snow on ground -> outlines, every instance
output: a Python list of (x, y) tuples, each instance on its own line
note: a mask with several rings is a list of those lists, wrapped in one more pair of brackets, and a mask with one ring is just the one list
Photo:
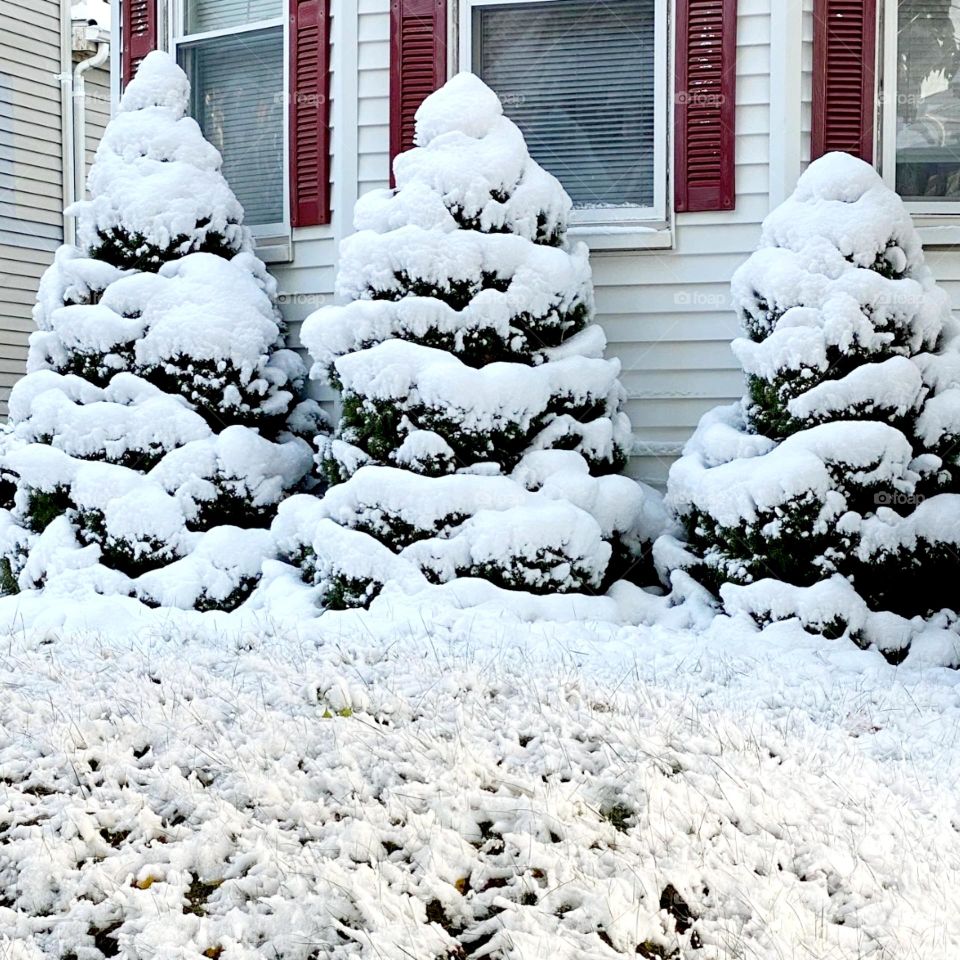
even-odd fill
[(959, 751), (960, 673), (890, 665), (878, 653), (810, 636), (789, 622), (758, 631), (742, 619), (705, 620), (702, 610), (677, 608), (652, 628), (595, 622), (529, 624), (490, 605), (468, 609), (384, 593), (371, 610), (304, 619), (309, 593), (287, 592), (282, 614), (204, 615), (148, 611), (133, 601), (101, 599), (84, 633), (81, 603), (58, 628), (16, 627), (18, 598), (0, 601), (8, 632), (0, 650), (0, 956), (15, 958), (370, 958), (400, 960), (457, 957), (576, 960), (622, 956), (702, 958), (955, 958), (960, 950), (960, 916), (955, 909), (960, 857)]

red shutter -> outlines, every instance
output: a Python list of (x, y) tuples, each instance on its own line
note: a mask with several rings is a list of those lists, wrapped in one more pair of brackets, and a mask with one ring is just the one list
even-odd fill
[(877, 24), (876, 0), (815, 0), (814, 16), (813, 87), (813, 117), (811, 147), (811, 160), (829, 151), (848, 152), (868, 162), (873, 161)]
[(675, 208), (677, 212), (693, 211), (732, 210), (735, 205), (735, 118), (736, 96), (736, 0), (676, 0), (676, 39), (675, 138)]
[(445, 82), (447, 65), (446, 50), (446, 35), (447, 21), (446, 0), (391, 0), (390, 162), (395, 156), (413, 145), (415, 112), (424, 99)]
[(141, 61), (151, 52), (157, 48), (157, 0), (122, 0), (121, 8), (122, 30), (122, 79), (124, 87), (133, 79)]
[(290, 62), (290, 165), (291, 221), (295, 228), (329, 223), (330, 217), (329, 158), (330, 154), (329, 101), (329, 0), (290, 0)]

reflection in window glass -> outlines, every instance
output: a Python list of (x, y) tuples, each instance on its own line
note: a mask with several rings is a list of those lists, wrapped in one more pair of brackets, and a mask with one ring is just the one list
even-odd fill
[(474, 70), (500, 95), (506, 114), (522, 129), (533, 157), (560, 180), (578, 208), (598, 208), (622, 206), (652, 207), (654, 201), (655, 113), (655, 0), (566, 0), (562, 3), (517, 3), (473, 8)]
[(186, 34), (192, 34), (209, 32), (243, 26), (260, 21), (277, 18), (283, 15), (284, 0), (187, 0), (186, 9)]
[(898, 4), (896, 190), (907, 200), (928, 200), (932, 198), (960, 201), (960, 0), (901, 0)]
[(192, 94), (191, 114), (199, 123), (206, 138), (218, 148), (224, 159), (223, 173), (246, 211), (245, 223), (253, 225), (283, 222), (285, 117), (283, 27), (275, 28), (199, 41), (179, 46), (178, 57), (191, 82)]

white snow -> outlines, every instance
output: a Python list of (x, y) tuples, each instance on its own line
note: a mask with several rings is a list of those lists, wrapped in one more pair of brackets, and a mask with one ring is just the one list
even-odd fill
[(217, 150), (204, 139), (196, 121), (187, 116), (189, 84), (185, 74), (167, 54), (156, 50), (142, 61), (135, 78), (125, 91), (117, 115), (105, 130), (87, 181), (91, 199), (75, 203), (67, 212), (77, 218), (79, 245), (88, 250), (95, 250), (103, 236), (116, 230), (141, 240), (143, 249), (164, 248), (177, 241), (181, 255), (200, 249), (209, 240), (219, 236), (228, 248), (238, 252), (252, 247), (249, 231), (242, 227), (243, 209), (219, 172), (222, 160)]
[(726, 462), (710, 468), (696, 451), (688, 453), (672, 467), (668, 503), (681, 515), (692, 506), (705, 512), (723, 526), (735, 528), (744, 520), (751, 522), (790, 503), (808, 499), (822, 504), (821, 523), (834, 519), (846, 508), (842, 496), (830, 496), (839, 490), (883, 484), (910, 494), (917, 477), (910, 469), (914, 453), (901, 431), (876, 421), (842, 421), (819, 425), (791, 436), (765, 454)]
[(111, 12), (108, 0), (74, 0), (71, 6), (71, 19), (75, 21), (79, 20), (88, 23), (94, 24), (109, 30), (111, 23)]
[[(626, 440), (620, 422), (609, 418), (621, 398), (619, 361), (571, 357), (535, 367), (507, 362), (492, 363), (478, 369), (467, 366), (451, 353), (404, 341), (391, 339), (365, 350), (339, 357), (334, 366), (343, 389), (373, 400), (388, 402), (428, 422), (434, 418), (457, 425), (465, 434), (480, 437), (516, 430), (526, 433), (546, 418), (546, 427), (559, 420), (561, 436), (584, 436), (584, 449), (610, 457), (616, 444)], [(606, 423), (601, 424), (604, 434), (597, 443), (589, 435), (590, 422), (571, 421), (551, 414), (551, 410), (562, 403), (577, 407), (599, 405), (607, 410)], [(497, 456), (495, 447), (489, 451), (491, 458)]]
[(905, 357), (898, 356), (879, 363), (864, 363), (842, 378), (825, 380), (787, 403), (790, 414), (799, 419), (817, 421), (835, 419), (847, 410), (865, 416), (884, 414), (898, 419), (918, 410), (925, 395), (925, 391), (921, 372), (915, 364)]
[[(0, 646), (0, 835), (0, 950), (29, 960), (116, 943), (122, 956), (194, 957), (212, 951), (240, 960), (276, 955), (305, 960), (320, 946), (332, 956), (437, 957), (481, 943), (507, 960), (550, 954), (563, 960), (613, 960), (655, 947), (712, 960), (730, 957), (953, 960), (960, 948), (960, 926), (953, 903), (960, 857), (957, 740), (960, 674), (910, 660), (894, 671), (874, 652), (809, 636), (793, 621), (758, 630), (742, 615), (678, 630), (662, 597), (658, 627), (595, 622), (525, 624), (501, 606), (463, 611), (446, 601), (385, 591), (372, 610), (303, 620), (302, 587), (275, 563), (258, 613), (201, 615), (151, 611), (121, 597), (54, 606), (26, 597), (0, 600), (7, 637)], [(916, 648), (957, 650), (957, 633), (944, 623), (914, 641)], [(669, 884), (690, 909), (692, 928), (660, 905)]]
[[(476, 224), (484, 232), (507, 229), (514, 234), (533, 240), (558, 237), (564, 230), (573, 204), (559, 183), (529, 156), (522, 134), (513, 122), (505, 117), (496, 94), (474, 75), (460, 72), (420, 104), (416, 114), (416, 148), (399, 155), (393, 162), (397, 191), (389, 204), (381, 194), (358, 206), (358, 230), (362, 221), (382, 230), (397, 207), (412, 214), (405, 222), (411, 222), (425, 206), (422, 202), (425, 188), (442, 199), (445, 210)], [(432, 204), (425, 208), (437, 211), (431, 226), (449, 224), (453, 218)]]

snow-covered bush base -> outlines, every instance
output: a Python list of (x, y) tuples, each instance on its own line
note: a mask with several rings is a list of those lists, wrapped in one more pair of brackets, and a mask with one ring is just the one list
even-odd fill
[[(287, 633), (266, 618), (133, 611), (116, 597), (87, 612), (98, 631), (72, 636), (16, 629), (0, 650), (0, 953), (16, 960), (217, 957), (221, 960), (480, 957), (615, 960), (619, 957), (781, 960), (785, 957), (954, 960), (960, 950), (960, 923), (953, 905), (960, 851), (956, 750), (958, 674), (911, 670), (909, 658), (895, 679), (881, 659), (843, 642), (826, 648), (781, 623), (759, 635), (741, 621), (722, 618), (704, 632), (605, 625), (525, 626), (503, 615), (416, 604), (328, 617)], [(0, 620), (12, 626), (16, 599), (0, 600)]]
[(393, 579), (419, 590), (428, 582), (445, 584), (459, 577), (480, 577), (506, 589), (536, 593), (593, 593), (607, 588), (616, 577), (648, 569), (643, 549), (668, 524), (659, 494), (643, 485), (619, 476), (592, 477), (585, 459), (573, 451), (539, 451), (525, 457), (512, 477), (468, 472), (431, 478), (393, 467), (363, 466), (347, 481), (332, 488), (321, 500), (306, 495), (292, 497), (282, 504), (272, 529), (281, 556), (300, 567), (307, 582), (321, 586), (321, 601), (328, 610), (368, 605), (385, 583)]
[[(806, 623), (813, 599), (837, 592), (827, 584), (840, 574), (862, 607), (863, 634), (844, 617), (809, 619), (810, 627), (868, 642), (870, 609), (894, 617), (929, 616), (955, 604), (955, 584), (960, 573), (960, 503), (954, 439), (960, 435), (960, 341), (946, 292), (937, 287), (907, 208), (870, 165), (845, 153), (831, 153), (809, 165), (792, 196), (765, 219), (759, 248), (735, 274), (730, 287), (745, 336), (732, 344), (747, 377), (747, 396), (737, 405), (708, 412), (669, 475), (667, 500), (686, 530), (687, 551), (665, 548), (681, 565), (660, 562), (661, 569), (682, 569), (722, 598), (739, 597), (761, 622), (792, 613)], [(907, 643), (883, 649), (895, 660)]]

